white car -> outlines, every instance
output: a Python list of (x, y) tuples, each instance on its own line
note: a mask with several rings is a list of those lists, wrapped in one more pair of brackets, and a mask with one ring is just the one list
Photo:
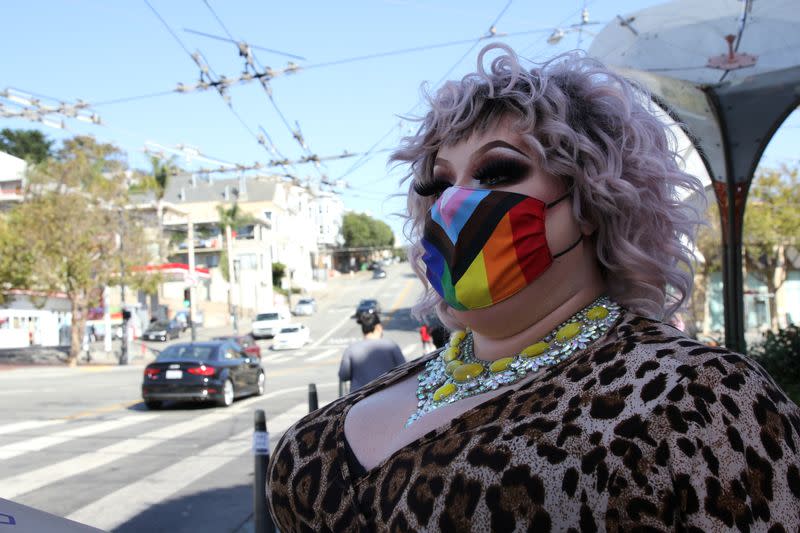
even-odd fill
[(298, 301), (293, 310), (293, 314), (299, 316), (308, 316), (313, 314), (316, 310), (316, 302), (314, 298), (303, 298)]
[(291, 349), (300, 348), (310, 342), (310, 332), (309, 328), (301, 324), (291, 324), (282, 328), (278, 334), (274, 338), (271, 348), (274, 350)]
[(267, 337), (273, 337), (285, 326), (289, 324), (290, 320), (290, 314), (284, 310), (272, 310), (258, 313), (252, 324), (252, 336), (256, 339)]

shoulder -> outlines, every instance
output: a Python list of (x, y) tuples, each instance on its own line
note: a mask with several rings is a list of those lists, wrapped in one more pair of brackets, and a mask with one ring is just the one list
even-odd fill
[[(619, 382), (628, 394), (623, 412), (615, 422), (609, 448), (621, 453), (622, 469), (626, 470), (624, 455), (634, 450), (643, 454), (655, 470), (661, 469), (682, 506), (679, 512), (685, 521), (704, 528), (730, 527), (757, 524), (796, 524), (800, 519), (800, 411), (760, 365), (750, 357), (719, 347), (710, 347), (688, 338), (671, 326), (641, 317), (627, 316), (617, 329), (617, 342), (599, 349), (593, 356), (608, 365), (598, 371), (599, 380), (615, 366), (617, 375), (626, 367), (626, 377)], [(631, 471), (632, 480), (636, 480), (637, 471)]]

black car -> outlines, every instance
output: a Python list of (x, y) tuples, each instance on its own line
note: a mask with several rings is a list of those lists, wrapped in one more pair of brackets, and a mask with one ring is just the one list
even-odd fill
[(359, 303), (355, 312), (354, 317), (358, 321), (360, 321), (360, 317), (366, 314), (380, 314), (381, 310), (380, 304), (377, 300), (373, 299), (363, 299)]
[(182, 331), (182, 327), (179, 321), (173, 319), (169, 321), (159, 321), (151, 323), (142, 335), (142, 339), (147, 340), (166, 341), (169, 339), (174, 339), (179, 337)]
[(145, 368), (142, 387), (142, 396), (146, 406), (150, 409), (158, 409), (164, 401), (173, 400), (180, 401), (189, 400), (212, 401), (221, 406), (227, 407), (231, 405), (235, 398), (249, 394), (263, 395), (265, 390), (265, 375), (258, 358), (249, 356), (239, 344), (230, 340), (190, 343), (181, 343), (170, 346), (160, 353), (155, 361), (151, 363)]
[(381, 269), (375, 269), (373, 272), (373, 279), (383, 279), (387, 277), (387, 274), (385, 270)]

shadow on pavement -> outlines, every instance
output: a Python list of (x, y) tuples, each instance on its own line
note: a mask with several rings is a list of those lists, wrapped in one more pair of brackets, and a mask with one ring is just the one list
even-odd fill
[(230, 533), (241, 530), (242, 526), (250, 519), (253, 511), (253, 491), (252, 484), (241, 484), (234, 486), (214, 489), (171, 499), (155, 505), (112, 530), (116, 533), (139, 533), (143, 532), (154, 533), (196, 533), (201, 532), (218, 533)]
[[(191, 402), (167, 402), (154, 412), (166, 411), (189, 410), (202, 410), (225, 409), (218, 406), (212, 401), (193, 401)], [(142, 401), (127, 407), (127, 410), (141, 412), (151, 412)], [(246, 398), (237, 398), (238, 401)]]
[[(397, 309), (392, 316), (392, 319), (387, 323), (386, 323), (384, 328), (387, 333), (393, 331), (418, 331), (421, 323), (411, 316), (411, 307)], [(382, 321), (386, 322), (385, 318), (382, 316)]]

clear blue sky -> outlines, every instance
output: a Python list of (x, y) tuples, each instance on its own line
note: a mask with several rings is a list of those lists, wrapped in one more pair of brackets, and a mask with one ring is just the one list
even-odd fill
[[(178, 82), (193, 83), (199, 78), (196, 66), (143, 0), (75, 0), (68, 2), (29, 0), (4, 4), (0, 48), (0, 90), (9, 87), (72, 101), (78, 98), (94, 103), (174, 89)], [(507, 0), (355, 0), (295, 2), (207, 0), (236, 39), (306, 57), (298, 64), (310, 65), (379, 52), (478, 38), (507, 6)], [(474, 70), (476, 54), (485, 41), (466, 55), (470, 43), (360, 62), (311, 69), (272, 80), (273, 95), (278, 107), (292, 125), (298, 121), (311, 151), (322, 156), (367, 150), (393, 129), (378, 148), (391, 148), (410, 127), (397, 128), (398, 118), (418, 105), (420, 83), (436, 83), (452, 68), (450, 79)], [(105, 125), (93, 126), (69, 119), (67, 132), (24, 121), (0, 118), (0, 128), (39, 128), (53, 138), (88, 132), (127, 151), (131, 166), (145, 168), (149, 165), (142, 151), (146, 139), (168, 146), (180, 144), (192, 145), (208, 156), (231, 162), (250, 163), (270, 158), (215, 92), (180, 94), (95, 106)], [(544, 30), (502, 39), (528, 58), (539, 60), (578, 46), (578, 33), (568, 34), (557, 47), (545, 43), (552, 28), (579, 23), (582, 0), (550, 1), (514, 0), (500, 18), (496, 30), (508, 33)], [(224, 36), (225, 31), (202, 0), (149, 0), (190, 51), (200, 50), (216, 73), (235, 77), (243, 66), (235, 45), (186, 33), (183, 28)], [(386, 169), (386, 152), (380, 152), (344, 178), (351, 188), (342, 190), (346, 207), (370, 212), (400, 231), (400, 219), (389, 215), (403, 209), (403, 199), (386, 199), (398, 191), (399, 172)], [(263, 126), (283, 154), (292, 159), (304, 155), (257, 83), (231, 89), (233, 107), (253, 131)], [(770, 164), (797, 158), (800, 120), (795, 112), (780, 131), (764, 156)], [(596, 0), (586, 2), (591, 21), (602, 22), (660, 2), (653, 0)], [(333, 180), (344, 175), (357, 159), (328, 162), (322, 170)], [(256, 49), (257, 60), (276, 69), (284, 67), (289, 58)], [(297, 176), (319, 177), (311, 164), (293, 168)], [(580, 45), (587, 49), (592, 36), (583, 34)]]

